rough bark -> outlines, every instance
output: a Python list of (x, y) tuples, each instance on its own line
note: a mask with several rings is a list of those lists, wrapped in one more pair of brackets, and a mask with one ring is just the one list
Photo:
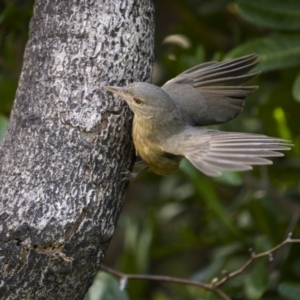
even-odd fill
[(134, 153), (131, 141), (131, 113), (124, 102), (103, 89), (104, 85), (123, 85), (135, 81), (149, 81), (152, 69), (153, 55), (154, 8), (152, 0), (72, 0), (37, 0), (34, 9), (34, 15), (31, 21), (29, 40), (26, 47), (22, 72), (9, 125), (0, 149), (0, 299), (82, 299), (97, 272), (115, 228), (127, 185), (122, 179), (121, 171), (132, 166)]

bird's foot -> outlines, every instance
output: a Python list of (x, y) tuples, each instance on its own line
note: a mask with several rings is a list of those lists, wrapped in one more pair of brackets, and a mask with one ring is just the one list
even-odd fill
[(140, 171), (136, 173), (137, 172), (131, 172), (130, 170), (126, 169), (125, 169), (120, 173), (124, 176), (122, 180), (123, 181), (130, 181), (134, 179), (138, 176), (144, 172), (148, 169), (148, 166), (147, 166)]
[(131, 172), (130, 170), (126, 169), (124, 169), (121, 173), (122, 176), (123, 174), (123, 178), (122, 181), (130, 181), (134, 179), (138, 176), (139, 173)]

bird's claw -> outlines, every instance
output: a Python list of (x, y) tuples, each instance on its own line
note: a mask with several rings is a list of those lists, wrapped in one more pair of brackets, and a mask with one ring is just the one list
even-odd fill
[(122, 180), (120, 181), (129, 181), (135, 179), (137, 177), (137, 173), (131, 172), (130, 170), (126, 169), (125, 169), (121, 172), (121, 176), (122, 175), (124, 176)]

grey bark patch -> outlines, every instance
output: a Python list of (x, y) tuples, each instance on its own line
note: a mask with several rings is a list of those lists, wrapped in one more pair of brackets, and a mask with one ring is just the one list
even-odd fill
[(86, 214), (87, 214), (85, 209), (83, 209), (81, 213), (72, 225), (69, 227), (68, 228), (65, 233), (65, 241), (69, 241), (69, 240), (72, 236), (78, 229), (78, 228), (86, 216)]
[(124, 85), (136, 81), (150, 81), (153, 57), (154, 6), (151, 0), (84, 1), (57, 0), (50, 1), (36, 0), (33, 17), (30, 24), (29, 40), (25, 51), (23, 68), (9, 125), (0, 147), (0, 299), (82, 299), (100, 266), (113, 233), (120, 213), (127, 183), (122, 181), (122, 169), (132, 169), (134, 152), (131, 138), (132, 113), (122, 100), (106, 92), (103, 87), (107, 85)]

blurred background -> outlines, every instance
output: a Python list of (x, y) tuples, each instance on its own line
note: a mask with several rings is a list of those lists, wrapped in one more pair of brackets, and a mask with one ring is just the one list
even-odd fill
[[(255, 167), (253, 171), (244, 173), (225, 172), (222, 177), (209, 178), (194, 169), (187, 161), (183, 161), (179, 172), (171, 176), (163, 177), (147, 172), (131, 183), (127, 195), (117, 229), (107, 253), (105, 264), (126, 273), (159, 274), (193, 279), (207, 282), (222, 277), (222, 270), (233, 271), (242, 266), (249, 257), (249, 247), (257, 252), (266, 251), (284, 240), (291, 231), (294, 237), (300, 237), (300, 64), (300, 0), (294, 0), (184, 0), (165, 0), (156, 2), (155, 68), (152, 81), (159, 86), (186, 69), (206, 61), (214, 60), (219, 61), (257, 52), (261, 63), (255, 68), (263, 73), (250, 84), (260, 86), (259, 90), (247, 99), (243, 113), (230, 123), (212, 127), (223, 130), (259, 133), (291, 140), (295, 145), (292, 150), (287, 152), (285, 157), (273, 159), (274, 165), (266, 167)], [(245, 273), (227, 282), (222, 289), (233, 299), (300, 299), (300, 244), (287, 245), (275, 253), (272, 261), (264, 258), (255, 261)], [(0, 0), (0, 140), (4, 133), (12, 105), (22, 64), (23, 54), (28, 35), (28, 25), (32, 12), (33, 0)], [(123, 300), (218, 299), (216, 295), (199, 288), (173, 284), (145, 281), (130, 281), (125, 291), (120, 291), (118, 279), (100, 271), (85, 300), (98, 300), (119, 299)]]

